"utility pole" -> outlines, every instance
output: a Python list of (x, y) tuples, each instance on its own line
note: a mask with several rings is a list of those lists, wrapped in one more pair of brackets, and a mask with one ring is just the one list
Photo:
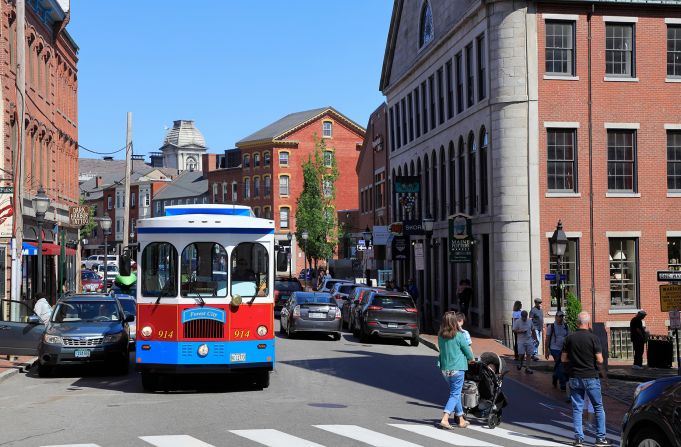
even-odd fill
[(17, 119), (18, 147), (14, 155), (14, 212), (13, 221), (15, 241), (12, 256), (12, 283), (11, 296), (13, 300), (21, 301), (22, 263), (23, 231), (23, 211), (25, 160), (25, 61), (26, 54), (25, 45), (25, 0), (16, 0), (16, 80), (17, 102)]
[(123, 244), (122, 248), (124, 251), (127, 247), (129, 242), (130, 216), (129, 217), (130, 210), (130, 181), (132, 166), (132, 113), (128, 111), (127, 116), (126, 149), (126, 169), (125, 182), (124, 205), (123, 239)]

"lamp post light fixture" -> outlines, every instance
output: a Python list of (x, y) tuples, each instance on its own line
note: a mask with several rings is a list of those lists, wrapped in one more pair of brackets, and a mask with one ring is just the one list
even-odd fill
[[(309, 235), (307, 231), (303, 231), (301, 235), (302, 238), (304, 242), (304, 280), (307, 287), (308, 280), (307, 277), (310, 272), (308, 272), (307, 261), (307, 241), (309, 237)], [(311, 278), (311, 273), (310, 275), (310, 280)]]
[(557, 267), (556, 277), (557, 293), (556, 300), (557, 298), (557, 311), (561, 311), (563, 292), (562, 282), (561, 278), (562, 272), (562, 261), (569, 241), (565, 233), (564, 233), (561, 220), (559, 220), (555, 230), (550, 239), (551, 253), (556, 257)]
[(289, 266), (289, 280), (292, 276), (292, 247), (291, 243), (293, 236), (290, 230), (287, 234), (287, 240), (289, 241), (289, 245), (288, 256), (287, 255)]
[(37, 274), (37, 282), (36, 293), (43, 293), (43, 227), (45, 216), (50, 204), (50, 198), (46, 195), (45, 191), (41, 185), (32, 201), (32, 205), (35, 212), (36, 220), (38, 227), (38, 243)]
[(112, 222), (110, 217), (107, 212), (103, 217), (98, 219), (101, 230), (102, 229), (104, 237), (104, 266), (103, 287), (105, 291), (107, 291), (108, 271), (107, 260), (108, 262), (108, 236), (111, 228)]

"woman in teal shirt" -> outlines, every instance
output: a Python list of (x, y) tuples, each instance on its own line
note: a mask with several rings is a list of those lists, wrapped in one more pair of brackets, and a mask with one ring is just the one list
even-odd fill
[(438, 363), (444, 377), (450, 387), (449, 398), (444, 408), (442, 418), (439, 424), (440, 428), (452, 429), (448, 419), (453, 412), (459, 419), (458, 426), (464, 428), (470, 424), (463, 417), (463, 408), (461, 404), (461, 393), (464, 381), (465, 372), (468, 368), (468, 361), (474, 360), (473, 354), (459, 328), (455, 312), (446, 312), (443, 317), (438, 335), (439, 359)]

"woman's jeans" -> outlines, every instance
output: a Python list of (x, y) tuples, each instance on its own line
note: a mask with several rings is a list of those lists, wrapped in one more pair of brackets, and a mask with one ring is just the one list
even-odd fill
[(443, 411), (451, 415), (460, 416), (464, 414), (461, 402), (461, 395), (464, 379), (465, 371), (458, 371), (453, 375), (449, 376), (443, 375), (450, 387), (450, 391), (449, 398), (445, 406)]
[(584, 434), (582, 424), (582, 415), (586, 396), (590, 400), (594, 408), (596, 420), (596, 434), (598, 439), (604, 439), (606, 435), (606, 423), (604, 410), (601, 393), (601, 384), (599, 378), (569, 378), (570, 390), (570, 394), (573, 412), (573, 421), (576, 439), (584, 440)]

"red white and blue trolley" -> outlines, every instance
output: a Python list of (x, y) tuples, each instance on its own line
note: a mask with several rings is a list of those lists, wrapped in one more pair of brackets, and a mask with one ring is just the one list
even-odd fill
[(248, 373), (263, 389), (269, 385), (269, 374), (275, 363), (273, 296), (274, 272), (274, 221), (256, 218), (249, 207), (217, 205), (184, 205), (167, 207), (165, 216), (138, 220), (138, 258), (136, 366), (141, 373), (144, 388), (150, 390), (158, 388), (160, 375), (176, 373)]

